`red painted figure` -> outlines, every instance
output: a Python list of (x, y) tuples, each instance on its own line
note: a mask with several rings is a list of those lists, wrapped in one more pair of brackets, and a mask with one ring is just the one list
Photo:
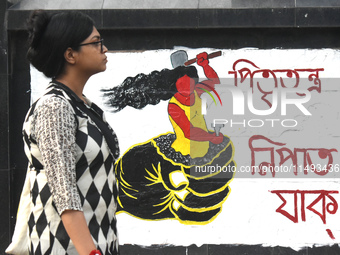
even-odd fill
[(222, 143), (224, 137), (221, 133), (217, 137), (215, 133), (208, 132), (207, 126), (201, 111), (201, 95), (206, 91), (210, 91), (214, 89), (215, 85), (220, 83), (219, 77), (212, 67), (209, 64), (208, 56), (206, 52), (196, 55), (197, 64), (203, 68), (205, 74), (208, 79), (202, 82), (198, 83), (192, 78), (186, 75), (178, 79), (176, 83), (176, 87), (178, 91), (170, 100), (168, 108), (169, 117), (174, 129), (176, 135), (176, 139), (172, 145), (175, 150), (180, 152), (184, 155), (190, 154), (191, 158), (201, 157), (205, 155), (209, 147), (209, 142), (216, 144)]

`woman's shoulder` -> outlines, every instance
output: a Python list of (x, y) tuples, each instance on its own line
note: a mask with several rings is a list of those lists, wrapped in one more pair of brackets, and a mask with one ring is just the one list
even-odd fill
[(56, 90), (52, 88), (53, 89), (47, 89), (45, 94), (40, 97), (31, 107), (31, 111), (36, 113), (47, 112), (55, 112), (55, 114), (57, 114), (61, 112), (67, 112), (74, 113), (74, 111), (71, 100), (61, 91)]
[(62, 105), (71, 105), (71, 100), (67, 93), (63, 90), (62, 89), (55, 86), (53, 85), (55, 84), (51, 83), (48, 88), (44, 91), (44, 93), (33, 105), (35, 104), (37, 106), (43, 106)]
[(68, 99), (60, 95), (56, 94), (45, 94), (38, 99), (36, 103), (35, 103), (37, 108), (40, 107), (55, 107), (66, 106), (70, 105), (70, 103)]

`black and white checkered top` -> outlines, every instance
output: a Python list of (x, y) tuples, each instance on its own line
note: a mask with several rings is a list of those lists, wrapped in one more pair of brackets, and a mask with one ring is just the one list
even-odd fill
[(90, 231), (94, 241), (103, 254), (118, 254), (118, 244), (115, 213), (117, 206), (116, 202), (117, 194), (116, 180), (114, 170), (114, 163), (119, 155), (118, 141), (116, 136), (105, 120), (103, 112), (98, 106), (88, 100), (88, 109), (94, 112), (99, 118), (110, 130), (115, 149), (110, 149), (104, 136), (94, 121), (83, 111), (77, 105), (84, 103), (75, 93), (66, 86), (57, 82), (52, 82), (44, 95), (32, 105), (26, 117), (23, 128), (25, 151), (29, 161), (29, 174), (31, 189), (31, 213), (29, 219), (29, 226), (30, 254), (78, 254), (75, 249), (63, 226), (60, 215), (66, 210), (76, 210), (83, 211)]

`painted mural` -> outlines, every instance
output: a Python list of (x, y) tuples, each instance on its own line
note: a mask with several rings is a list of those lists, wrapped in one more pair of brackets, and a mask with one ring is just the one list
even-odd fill
[[(144, 143), (135, 145), (126, 152), (116, 163), (116, 173), (119, 184), (119, 194), (118, 202), (120, 206), (119, 210), (143, 219), (161, 219), (174, 218), (186, 224), (197, 224), (210, 222), (221, 210), (222, 205), (229, 193), (228, 185), (233, 177), (233, 172), (216, 171), (212, 173), (196, 174), (193, 168), (200, 167), (208, 167), (218, 165), (222, 167), (235, 167), (233, 159), (234, 149), (230, 139), (217, 130), (213, 132), (208, 130), (202, 111), (201, 95), (205, 92), (213, 91), (218, 95), (214, 87), (220, 83), (218, 75), (209, 64), (208, 55), (205, 51), (197, 55), (195, 63), (203, 69), (207, 79), (199, 82), (196, 66), (187, 67), (183, 65), (188, 61), (185, 51), (178, 51), (171, 55), (174, 69), (164, 69), (159, 72), (155, 71), (148, 75), (140, 74), (132, 78), (130, 77), (124, 80), (123, 84), (110, 90), (105, 90), (104, 97), (108, 101), (108, 105), (117, 111), (122, 110), (126, 105), (139, 109), (148, 104), (156, 105), (162, 100), (168, 100), (168, 111), (163, 113), (168, 115), (173, 131), (152, 138)], [(183, 63), (179, 63), (182, 58)]]
[[(234, 50), (218, 49), (191, 49), (179, 47), (172, 50), (161, 50), (138, 52), (108, 52), (108, 71), (91, 78), (85, 89), (85, 94), (105, 110), (108, 120), (118, 135), (122, 154), (115, 167), (119, 186), (119, 204), (118, 225), (121, 243), (142, 245), (165, 244), (173, 245), (232, 244), (261, 244), (267, 246), (285, 246), (299, 249), (304, 246), (331, 245), (340, 241), (340, 220), (338, 212), (340, 164), (339, 151), (340, 137), (339, 124), (340, 95), (338, 86), (339, 80), (340, 52), (332, 49), (314, 50), (269, 50), (247, 49)], [(32, 69), (32, 84), (37, 84), (32, 90), (33, 100), (40, 94), (47, 82)]]

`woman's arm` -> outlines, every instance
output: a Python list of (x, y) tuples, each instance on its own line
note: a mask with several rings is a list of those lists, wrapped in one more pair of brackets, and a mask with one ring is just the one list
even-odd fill
[(96, 249), (96, 247), (93, 241), (86, 222), (83, 212), (79, 211), (71, 210), (67, 210), (62, 213), (61, 218), (65, 228), (68, 234), (76, 248), (79, 254), (80, 255), (89, 255), (92, 251)]
[(176, 124), (180, 127), (184, 134), (186, 138), (195, 141), (209, 141), (213, 143), (218, 144), (222, 142), (223, 140), (223, 136), (221, 132), (218, 137), (217, 135), (216, 137), (215, 133), (210, 133), (200, 128), (194, 127), (189, 120), (185, 114), (184, 110), (179, 107), (178, 105), (171, 103), (169, 103), (168, 108), (168, 112), (170, 116)]
[(53, 199), (54, 203), (63, 223), (68, 235), (74, 244), (79, 254), (89, 255), (96, 248), (87, 225), (82, 209), (81, 202), (76, 183), (76, 137), (77, 125), (75, 117), (71, 107), (67, 101), (59, 97), (51, 97), (42, 101), (35, 111), (35, 118), (34, 127), (39, 149), (41, 154), (49, 186)]
[(203, 68), (205, 74), (208, 79), (201, 82), (196, 85), (197, 92), (199, 97), (203, 92), (204, 94), (204, 90), (198, 88), (202, 88), (206, 90), (210, 91), (214, 89), (216, 84), (220, 84), (220, 81), (218, 76), (214, 69), (209, 65), (209, 63), (208, 56), (206, 52), (202, 52), (204, 53), (201, 53), (196, 56), (197, 62), (197, 64)]

